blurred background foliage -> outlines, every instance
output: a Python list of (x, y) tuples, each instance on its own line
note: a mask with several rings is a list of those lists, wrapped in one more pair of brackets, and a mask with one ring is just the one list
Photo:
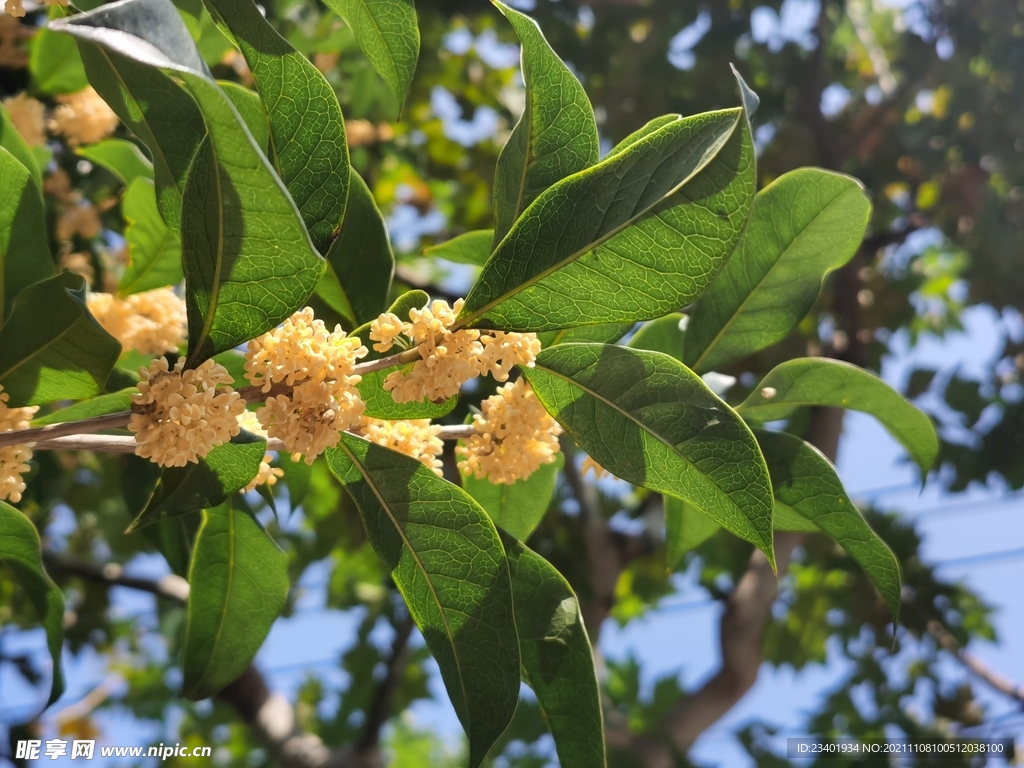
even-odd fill
[[(941, 466), (932, 479), (957, 492), (975, 482), (1024, 487), (1024, 333), (1019, 314), (1024, 308), (1024, 4), (1013, 0), (520, 0), (586, 87), (598, 118), (604, 151), (653, 117), (672, 112), (690, 114), (735, 104), (732, 61), (762, 98), (754, 119), (761, 185), (798, 166), (818, 165), (861, 178), (875, 207), (869, 235), (854, 261), (830, 279), (816, 308), (788, 340), (724, 371), (738, 378), (727, 397), (736, 403), (772, 365), (794, 354), (828, 354), (877, 369), (896, 338), (910, 344), (959, 330), (967, 307), (988, 304), (1006, 320), (1003, 349), (981, 380), (966, 378), (951, 364), (912, 371), (906, 390), (942, 426)], [(354, 163), (387, 217), (399, 262), (397, 287), (426, 287), (438, 295), (461, 296), (474, 269), (423, 257), (423, 248), (492, 223), (490, 196), (496, 157), (524, 107), (516, 39), (485, 0), (420, 0), (422, 55), (404, 112), (360, 53), (348, 28), (317, 0), (271, 0), (262, 6), (276, 27), (329, 78), (341, 100)], [(866, 515), (904, 563), (905, 606), (894, 649), (885, 607), (859, 567), (825, 537), (809, 537), (796, 555), (764, 633), (764, 663), (802, 668), (825, 663), (829, 649), (839, 648), (851, 673), (807, 716), (806, 730), (819, 734), (940, 736), (985, 725), (987, 714), (968, 685), (948, 686), (949, 648), (995, 638), (983, 598), (940, 576), (919, 557), (920, 534), (899, 518), (868, 509)], [(462, 746), (419, 727), (408, 707), (438, 694), (428, 654), (414, 636), (404, 607), (362, 534), (357, 514), (320, 461), (277, 487), (277, 517), (256, 494), (250, 503), (288, 553), (295, 590), (285, 616), (315, 608), (352, 613), (358, 628), (329, 676), (311, 668), (298, 690), (294, 708), (300, 724), (331, 745), (381, 737), (393, 766), (461, 766)], [(109, 671), (113, 682), (72, 718), (33, 722), (32, 707), (7, 706), (0, 714), (12, 740), (30, 733), (94, 734), (134, 722), (162, 741), (215, 746), (217, 765), (260, 766), (270, 761), (229, 705), (178, 700), (175, 661), (184, 608), (164, 599), (119, 611), (106, 585), (52, 567), (69, 594), (68, 651)], [(130, 458), (39, 452), (23, 508), (45, 532), (49, 550), (111, 567), (160, 567), (148, 534), (122, 535), (129, 517), (118, 487), (138, 469)], [(624, 624), (656, 609), (693, 575), (711, 600), (723, 600), (747, 568), (750, 546), (724, 533), (715, 534), (667, 572), (659, 500), (612, 481), (595, 491), (619, 553), (612, 602), (584, 613)], [(101, 290), (125, 253), (122, 183), (54, 136), (33, 150), (45, 176), (54, 260), (84, 274)], [(47, 8), (36, 8), (22, 21), (0, 14), (0, 95), (27, 92), (50, 107), (87, 84), (73, 42), (40, 29)], [(660, 740), (664, 715), (687, 697), (687, 686), (675, 675), (642, 686), (643, 658), (601, 661), (608, 724)], [(543, 524), (529, 543), (569, 577), (584, 603), (602, 599), (581, 519), (576, 465), (569, 460)], [(41, 656), (18, 641), (35, 616), (6, 573), (0, 572), (0, 688), (46, 686)], [(496, 765), (524, 768), (549, 764), (552, 752), (539, 711), (526, 702), (497, 750)], [(245, 64), (195, 0), (180, 0), (179, 7), (199, 18), (199, 47), (218, 78), (252, 86)], [(782, 765), (769, 726), (752, 722), (736, 735), (758, 765)], [(613, 750), (613, 766), (639, 766), (633, 753)], [(912, 712), (907, 703), (923, 686), (932, 694)], [(459, 423), (482, 388), (448, 418)], [(947, 635), (928, 632), (937, 620)]]

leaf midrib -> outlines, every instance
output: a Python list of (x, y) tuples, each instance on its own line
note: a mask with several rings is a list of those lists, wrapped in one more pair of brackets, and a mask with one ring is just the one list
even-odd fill
[[(624, 416), (668, 448), (690, 467), (708, 480), (718, 492), (722, 494), (731, 506), (753, 527), (752, 521), (711, 476), (701, 471), (684, 455), (680, 452), (676, 446), (668, 442), (661, 436), (654, 432), (631, 414), (603, 396), (574, 379), (559, 373), (548, 367), (538, 363), (536, 367), (543, 370), (590, 395), (613, 409)], [(691, 500), (687, 500), (703, 512), (707, 514), (700, 506)]]
[[(844, 197), (849, 190), (845, 189), (830, 202), (827, 207), (819, 211), (810, 222), (801, 229), (791, 242), (779, 255), (775, 262), (763, 276), (757, 281), (737, 308), (731, 315), (729, 319), (709, 343), (701, 354), (694, 362), (691, 367), (695, 369), (699, 368), (700, 364), (738, 318), (760, 288), (785, 259), (790, 250), (795, 247), (818, 218), (830, 210), (840, 198)], [(828, 270), (822, 278), (823, 283)]]
[(209, 336), (214, 321), (221, 288), (221, 275), (223, 267), (224, 245), (225, 236), (224, 231), (224, 209), (220, 162), (212, 136), (208, 135), (207, 139), (213, 159), (216, 182), (215, 186), (217, 206), (217, 227), (218, 235), (216, 245), (216, 254), (212, 288), (209, 294), (206, 316), (204, 320), (204, 324), (192, 352), (189, 356), (186, 364), (191, 367), (197, 364), (202, 353), (202, 349)]
[[(719, 149), (708, 157), (675, 186), (666, 193), (618, 226), (595, 240), (507, 292), (495, 298), (480, 308), (460, 318), (453, 326), (453, 330), (457, 330), (487, 313), (496, 306), (536, 284), (553, 273), (593, 251), (646, 216), (656, 207), (676, 194), (697, 175), (703, 171), (716, 158), (735, 131), (743, 115), (740, 111), (732, 127), (721, 139)], [(600, 164), (583, 170), (578, 173), (594, 173)], [(496, 253), (512, 234), (514, 226), (494, 252)], [(531, 203), (531, 207), (538, 203), (539, 197)]]
[[(225, 625), (224, 618), (227, 613), (227, 609), (233, 584), (236, 565), (235, 560), (235, 523), (233, 507), (229, 501), (226, 508), (228, 515), (228, 528), (229, 550), (227, 562), (228, 568), (227, 585), (225, 591), (217, 630), (213, 639), (213, 648), (197, 684), (205, 679), (216, 653)], [(208, 526), (209, 517), (206, 522)]]
[(411, 554), (415, 563), (424, 576), (430, 593), (437, 607), (446, 632), (456, 664), (463, 705), (466, 711), (468, 722), (464, 724), (467, 732), (467, 737), (471, 738), (469, 699), (462, 670), (462, 665), (452, 630), (429, 573), (408, 538), (404, 530), (398, 523), (385, 500), (359, 460), (343, 440), (337, 444), (346, 454), (376, 498), (402, 540), (404, 545)]

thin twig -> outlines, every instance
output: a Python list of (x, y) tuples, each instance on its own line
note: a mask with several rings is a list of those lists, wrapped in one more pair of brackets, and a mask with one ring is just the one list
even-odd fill
[(1020, 702), (1024, 703), (1024, 687), (1016, 684), (990, 668), (982, 661), (962, 648), (954, 636), (937, 620), (928, 621), (927, 627), (928, 631), (937, 641), (944, 648), (956, 656), (961, 663), (973, 674), (994, 689), (1003, 694)]
[(43, 440), (70, 435), (89, 434), (108, 429), (122, 428), (128, 425), (131, 414), (130, 410), (113, 413), (72, 422), (64, 422), (23, 430), (7, 432), (0, 434), (0, 448), (12, 445), (30, 445)]
[(353, 367), (352, 372), (359, 375), (372, 373), (381, 370), (407, 364), (415, 361), (421, 359), (419, 347), (417, 346), (392, 355), (368, 362), (357, 364)]

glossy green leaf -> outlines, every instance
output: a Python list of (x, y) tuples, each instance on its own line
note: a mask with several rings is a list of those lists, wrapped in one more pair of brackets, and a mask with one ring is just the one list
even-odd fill
[(491, 1), (508, 20), (522, 43), (522, 72), (526, 90), (525, 110), (500, 154), (496, 166), (493, 198), (495, 226), (492, 248), (498, 245), (529, 205), (544, 191), (563, 178), (594, 165), (599, 157), (599, 138), (593, 110), (582, 85), (552, 49), (534, 20), (497, 0)]
[(137, 178), (144, 178), (152, 181), (154, 177), (153, 164), (135, 143), (124, 139), (111, 138), (85, 147), (76, 148), (76, 154), (92, 163), (100, 166), (116, 176), (126, 186), (130, 186)]
[(492, 242), (494, 238), (494, 230), (474, 230), (462, 234), (445, 242), (424, 249), (424, 255), (431, 257), (444, 259), (451, 262), (481, 266), (486, 262), (490, 255)]
[(693, 505), (681, 499), (665, 496), (663, 501), (666, 531), (666, 564), (670, 569), (675, 567), (686, 553), (694, 549), (719, 531), (721, 527)]
[(697, 298), (719, 271), (734, 248), (747, 217), (754, 191), (754, 157), (749, 125), (740, 108), (672, 121), (592, 168), (568, 177), (541, 194), (523, 215), (488, 260), (461, 313), (461, 323), (507, 330), (540, 331), (600, 323), (648, 321), (680, 308)]
[(887, 602), (894, 619), (898, 620), (901, 586), (900, 570), (898, 560), (882, 539), (872, 530), (848, 496), (834, 467), (820, 451), (804, 441), (789, 434), (757, 429), (755, 434), (765, 456), (777, 501), (810, 521), (844, 547), (864, 569)]
[(539, 399), (585, 452), (606, 470), (628, 482), (687, 500), (725, 528), (762, 549), (772, 563), (772, 498), (768, 473), (754, 437), (740, 418), (691, 371), (668, 355), (614, 345), (568, 344), (545, 349), (537, 356), (536, 367), (521, 369)]
[(619, 340), (634, 327), (635, 323), (627, 323), (623, 324), (606, 324), (585, 326), (538, 333), (538, 338), (544, 347), (553, 346), (557, 344), (580, 342), (607, 343), (612, 343)]
[(361, 382), (357, 385), (361, 396), (365, 403), (365, 414), (370, 417), (389, 420), (428, 419), (437, 419), (451, 412), (457, 404), (458, 398), (457, 394), (437, 404), (425, 399), (421, 402), (395, 403), (391, 393), (383, 389), (383, 382), (389, 374), (402, 368), (393, 368), (363, 375)]
[(413, 0), (325, 0), (325, 5), (343, 18), (351, 29), (362, 52), (395, 95), (401, 107), (404, 102), (412, 80), (419, 54), (420, 38)]
[(344, 215), (350, 180), (349, 158), (342, 112), (333, 88), (312, 62), (279, 34), (251, 0), (206, 0), (214, 19), (234, 41), (246, 60), (263, 104), (271, 136), (271, 159), (301, 213), (313, 243), (320, 253), (327, 253)]
[(270, 130), (266, 113), (259, 95), (254, 91), (240, 84), (230, 81), (218, 80), (217, 83), (231, 102), (242, 119), (253, 138), (256, 145), (264, 154), (269, 155)]
[(462, 474), (462, 486), (484, 509), (496, 525), (520, 541), (525, 542), (540, 523), (549, 506), (555, 489), (556, 479), (564, 464), (564, 454), (558, 453), (555, 462), (543, 465), (527, 477), (510, 484), (498, 484), (470, 475)]
[(813, 168), (802, 168), (783, 175), (756, 195), (749, 223), (733, 257), (693, 308), (687, 334), (687, 365), (699, 372), (714, 370), (784, 339), (814, 305), (826, 274), (850, 261), (860, 244), (870, 213), (870, 204), (859, 182), (847, 176)]
[(28, 286), (52, 276), (54, 271), (53, 261), (47, 242), (46, 218), (39, 190), (30, 171), (10, 152), (0, 146), (0, 324), (8, 317), (13, 308), (16, 296)]
[[(78, 92), (90, 85), (82, 60), (73, 40), (43, 28), (37, 31), (32, 42), (29, 67), (34, 87), (44, 94), (57, 95)], [(61, 6), (52, 6), (49, 12), (49, 19), (60, 19), (66, 14)]]
[(600, 692), (590, 643), (576, 596), (568, 583), (552, 565), (510, 536), (502, 536), (507, 553), (516, 610), (515, 615), (521, 648), (523, 679), (534, 692), (546, 723), (553, 737), (561, 768), (602, 768), (606, 765)]
[(281, 322), (307, 301), (325, 267), (314, 249), (296, 206), (226, 95), (212, 79), (181, 18), (169, 0), (128, 0), (50, 24), (54, 28), (103, 45), (146, 65), (175, 72), (200, 106), (210, 135), (197, 152), (183, 193), (181, 233), (189, 324), (189, 360), (194, 363), (254, 338)]
[(680, 313), (671, 313), (665, 317), (656, 319), (644, 324), (628, 342), (628, 347), (665, 353), (678, 360), (683, 361), (684, 333), (682, 329), (686, 321), (686, 316)]
[(101, 391), (120, 354), (121, 345), (98, 325), (85, 308), (86, 287), (83, 278), (68, 271), (32, 285), (18, 295), (9, 318), (0, 330), (0, 385), (9, 396), (8, 407), (42, 404), (61, 400), (90, 398)]
[(194, 100), (168, 76), (157, 70), (142, 66), (115, 52), (79, 39), (78, 44), (90, 83), (118, 116), (146, 146), (152, 158), (159, 210), (167, 225), (176, 234), (180, 233), (182, 198), (185, 182), (193, 158), (206, 133), (202, 116)]
[(184, 696), (194, 701), (209, 697), (237, 678), (252, 661), (285, 603), (289, 589), (288, 558), (250, 515), (228, 504), (203, 510), (203, 520), (196, 537), (188, 579), (190, 587), (182, 664)]
[(484, 511), (461, 489), (441, 479), (420, 462), (345, 433), (338, 447), (326, 451), (328, 465), (358, 506), (370, 543), (385, 563), (434, 656), (456, 712), (468, 736), (471, 768), (476, 768), (508, 724), (517, 705), (520, 675), (520, 658), (507, 560), (498, 533)]
[(50, 424), (77, 421), (85, 419), (129, 410), (132, 404), (131, 395), (138, 391), (135, 387), (131, 387), (107, 394), (99, 395), (90, 399), (54, 411), (31, 421), (31, 427), (44, 426)]
[(667, 125), (682, 119), (682, 116), (677, 114), (669, 114), (661, 116), (650, 121), (639, 129), (630, 134), (613, 147), (603, 159), (607, 159), (616, 155), (627, 149), (637, 142), (656, 132)]
[(64, 624), (64, 601), (62, 592), (46, 573), (42, 563), (41, 541), (33, 523), (19, 511), (5, 502), (0, 501), (0, 562), (10, 568), (19, 584), (25, 591), (42, 621), (45, 630), (53, 667), (51, 688), (46, 705), (53, 704), (62, 694), (65, 687), (61, 659)]
[[(156, 547), (165, 558), (173, 573), (187, 579), (193, 544), (202, 515), (194, 514), (161, 519), (141, 529), (140, 534)], [(162, 474), (162, 468), (149, 460), (130, 454), (122, 456), (120, 478), (122, 495), (129, 513), (133, 518), (140, 513), (149, 501)]]
[(266, 453), (266, 441), (243, 431), (230, 442), (213, 448), (205, 458), (184, 467), (172, 467), (164, 469), (144, 507), (127, 529), (129, 533), (156, 521), (190, 513), (218, 505), (243, 488), (257, 475), (261, 461)]
[(41, 195), (43, 181), (41, 167), (32, 148), (28, 146), (15, 127), (5, 107), (0, 102), (0, 147), (6, 150), (29, 171)]
[(119, 284), (118, 292), (121, 296), (179, 284), (183, 278), (180, 241), (167, 226), (159, 212), (154, 183), (146, 178), (136, 178), (129, 186), (122, 201), (122, 209), (126, 224), (125, 235), (129, 248), (128, 252), (129, 260)]
[(360, 175), (352, 168), (344, 219), (339, 232), (326, 257), (347, 297), (352, 309), (356, 323), (367, 323), (376, 318), (386, 307), (394, 269), (394, 258), (384, 218), (376, 205), (372, 193)]
[(329, 261), (326, 265), (325, 271), (315, 289), (315, 296), (322, 301), (334, 312), (348, 323), (355, 323), (355, 315), (348, 296)]
[(737, 410), (747, 419), (762, 422), (784, 419), (800, 406), (831, 406), (865, 412), (875, 417), (908, 452), (924, 473), (934, 464), (938, 449), (938, 438), (930, 418), (874, 374), (848, 363), (825, 358), (799, 358), (784, 362), (769, 372)]

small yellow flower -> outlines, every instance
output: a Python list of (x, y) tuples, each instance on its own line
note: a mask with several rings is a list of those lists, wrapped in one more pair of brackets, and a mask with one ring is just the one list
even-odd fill
[[(45, 108), (42, 103), (23, 92), (3, 100), (3, 104), (15, 128), (27, 144), (32, 147), (44, 145), (46, 141), (45, 128)], [(11, 2), (16, 2), (20, 7), (20, 0), (7, 0), (8, 8)], [(25, 15), (23, 10), (21, 14), (11, 14), (12, 16)]]
[(496, 394), (481, 403), (482, 415), (476, 415), (473, 424), (477, 432), (455, 449), (463, 458), (459, 463), (460, 470), (465, 474), (488, 479), (493, 483), (511, 483), (528, 477), (543, 464), (553, 462), (559, 448), (557, 437), (561, 432), (560, 426), (546, 411), (525, 380), (521, 378), (514, 383), (499, 387)]
[(438, 476), (442, 476), (442, 464), (440, 457), (445, 446), (440, 436), (441, 428), (437, 425), (432, 425), (429, 419), (394, 421), (380, 420), (364, 416), (358, 433), (372, 442), (404, 454), (419, 461), (434, 471)]
[(89, 144), (98, 142), (112, 134), (119, 124), (119, 118), (91, 86), (83, 90), (72, 94), (64, 94), (56, 97), (58, 104), (53, 116), (50, 127), (53, 132), (64, 135), (70, 145)]
[(13, 17), (20, 18), (26, 15), (22, 0), (5, 0), (5, 13)]
[(537, 354), (541, 351), (541, 344), (535, 333), (522, 333), (493, 331), (490, 335), (482, 335), (481, 340), (483, 350), (478, 362), (480, 375), (489, 374), (497, 381), (502, 382), (507, 381), (512, 368), (517, 365), (534, 367)]
[(187, 331), (187, 315), (184, 301), (168, 287), (130, 295), (123, 299), (104, 293), (91, 293), (87, 300), (88, 309), (103, 328), (121, 343), (125, 351), (136, 350), (146, 355), (155, 355), (178, 350), (185, 339)]
[(307, 308), (294, 314), (279, 327), (249, 342), (245, 362), (246, 377), (252, 385), (268, 394), (275, 384), (289, 386), (290, 392), (269, 397), (257, 413), (257, 417), (269, 436), (281, 440), (295, 458), (303, 454), (308, 465), (327, 448), (337, 445), (341, 432), (359, 424), (365, 407), (356, 387), (362, 378), (352, 372), (357, 361), (368, 353), (358, 338), (350, 338), (338, 327), (330, 333), (322, 321), (314, 319), (313, 309)]
[(136, 437), (136, 454), (163, 466), (184, 466), (206, 456), (212, 448), (227, 442), (240, 431), (238, 419), (247, 404), (236, 391), (226, 386), (218, 390), (218, 385), (226, 385), (234, 381), (225, 368), (209, 359), (194, 369), (184, 370), (184, 359), (179, 360), (174, 369), (169, 371), (166, 358), (162, 357), (152, 361), (148, 368), (140, 368), (139, 392), (131, 396), (136, 412), (132, 414), (129, 427)]
[[(32, 450), (26, 445), (14, 445), (0, 448), (0, 499), (7, 499), (15, 503), (19, 502), (26, 487), (21, 476), (29, 470), (28, 462), (31, 458)], [(29, 422), (39, 408), (35, 406), (11, 408), (6, 405), (10, 395), (0, 386), (0, 433), (23, 430), (29, 428)]]
[(599, 480), (608, 477), (613, 477), (612, 474), (601, 466), (589, 456), (586, 456), (582, 461), (580, 473), (584, 475), (589, 471), (593, 473), (595, 479)]
[(369, 338), (376, 342), (372, 347), (379, 352), (385, 352), (391, 349), (398, 337), (402, 335), (409, 335), (412, 328), (411, 324), (403, 321), (396, 315), (392, 313), (384, 313), (372, 322)]

